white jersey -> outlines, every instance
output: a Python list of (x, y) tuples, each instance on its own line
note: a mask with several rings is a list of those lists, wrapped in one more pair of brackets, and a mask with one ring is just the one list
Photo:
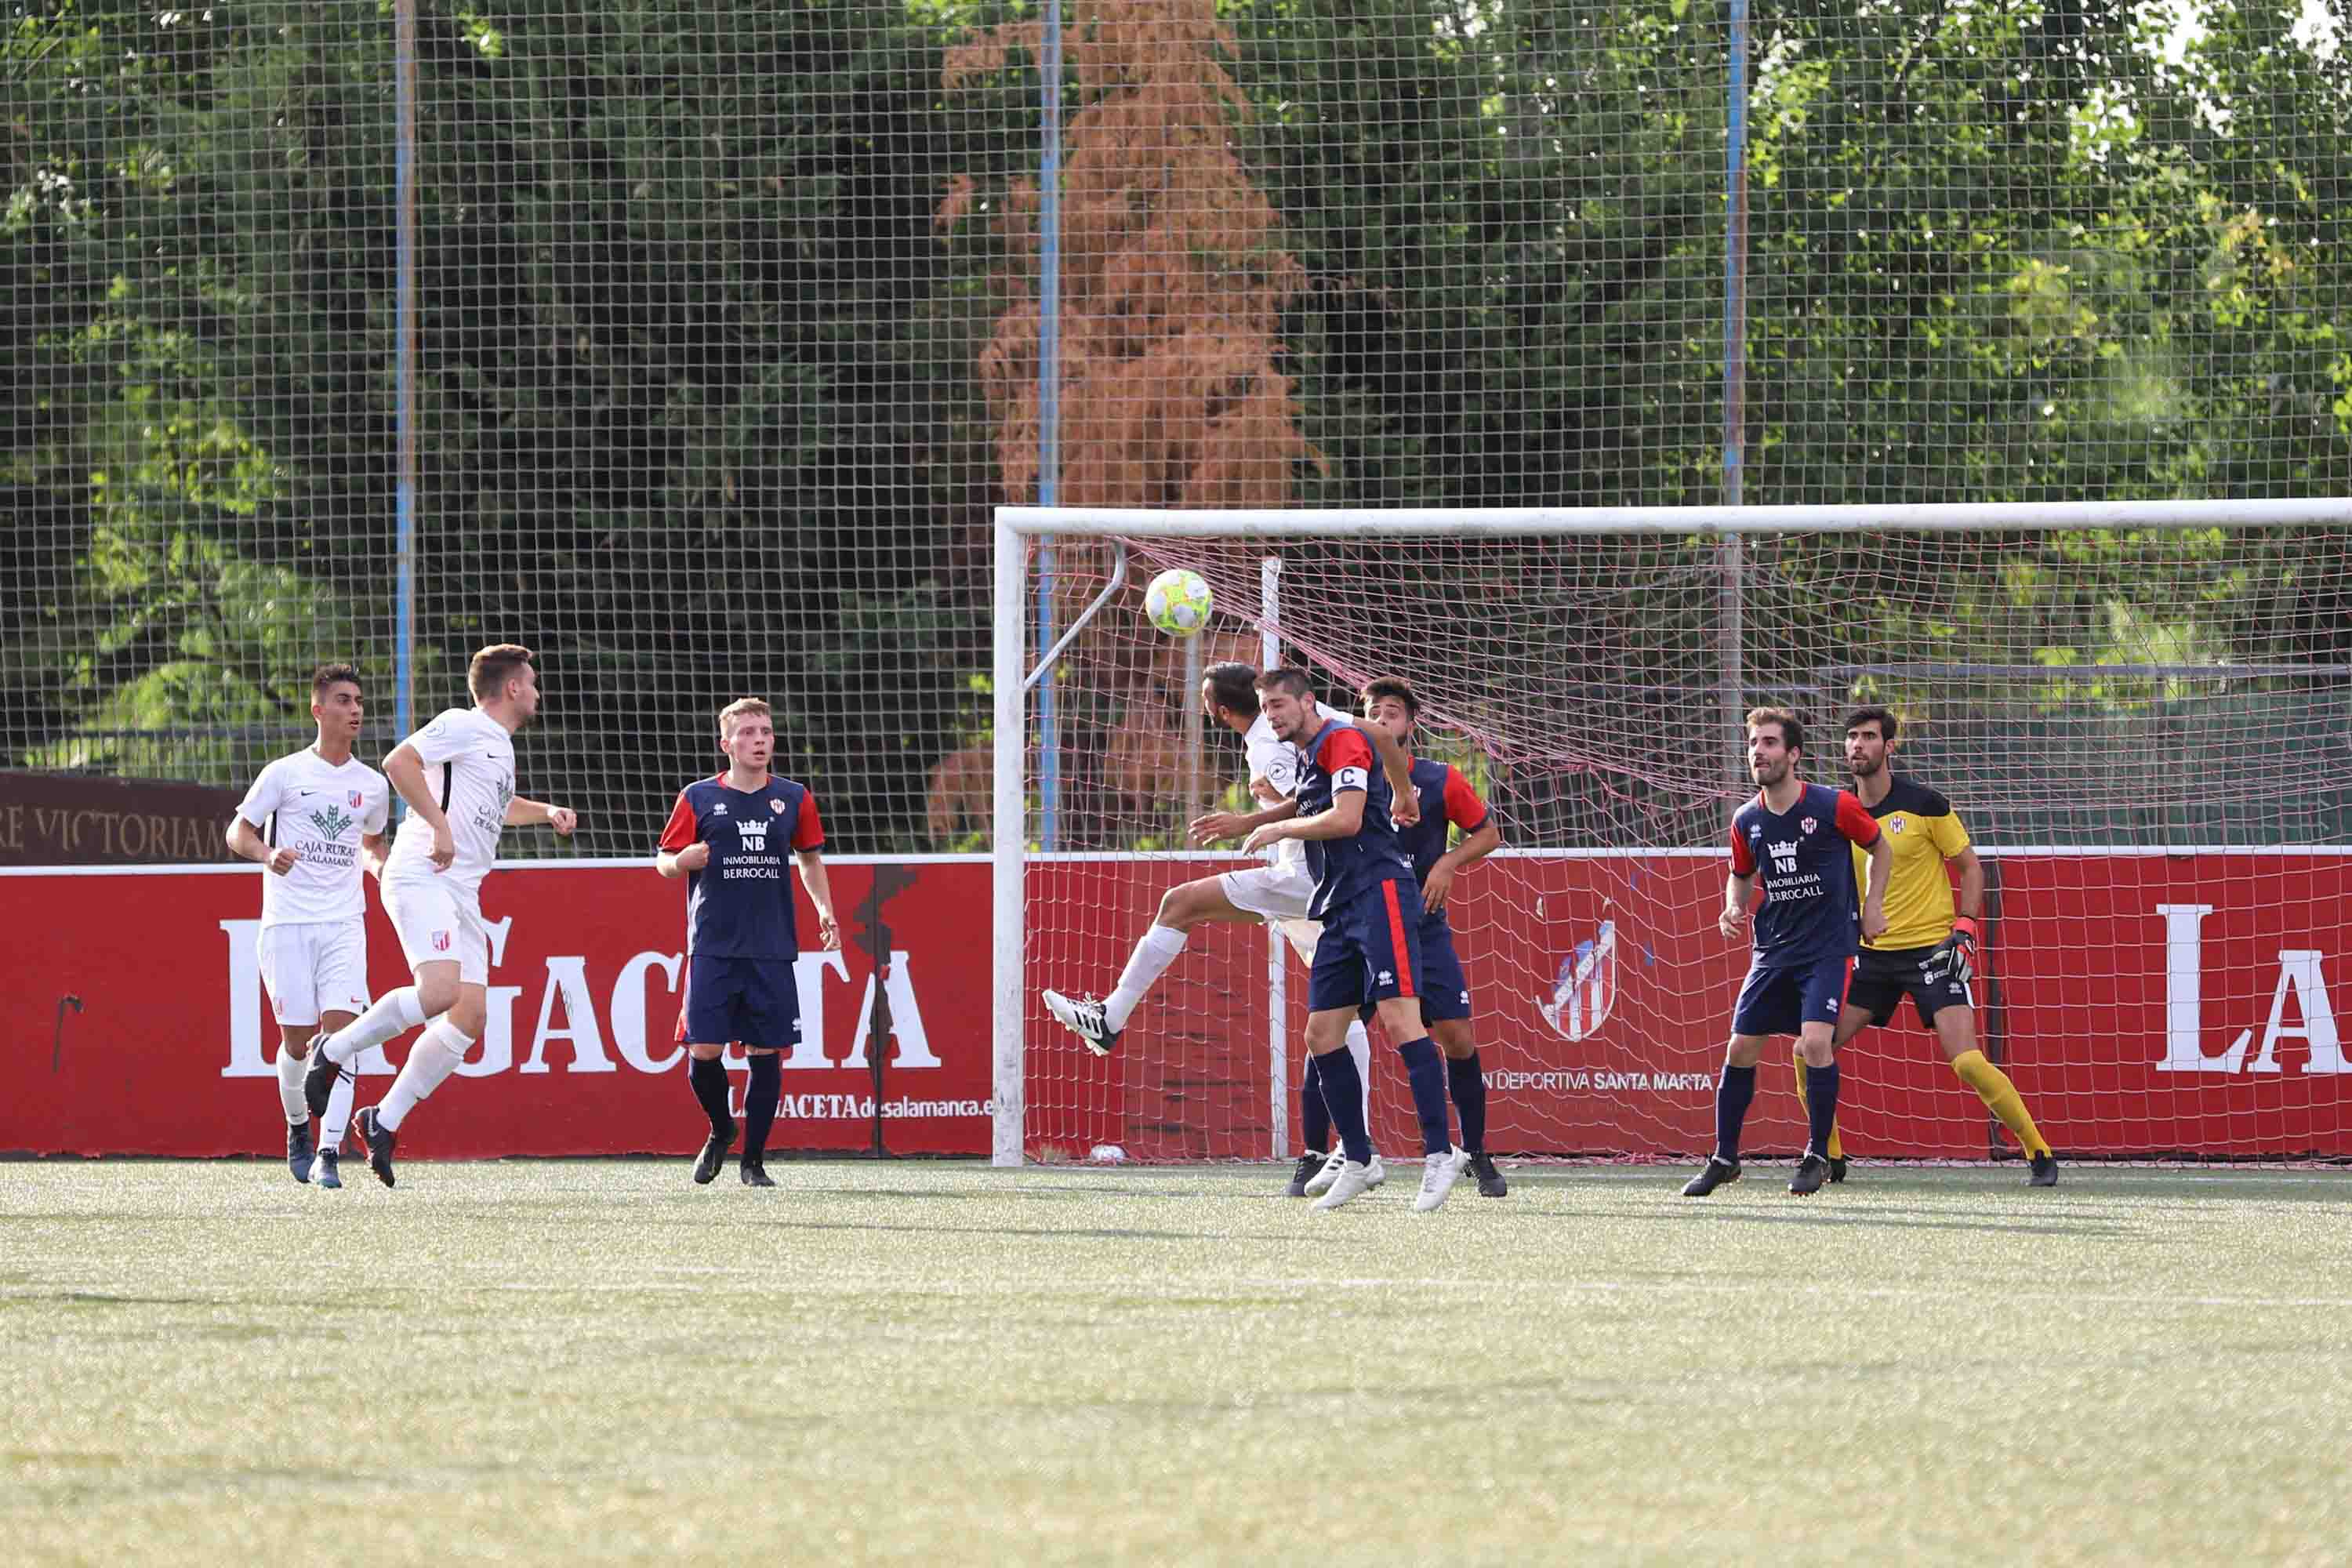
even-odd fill
[(419, 815), (411, 812), (400, 827), (384, 872), (384, 880), (430, 879), (448, 885), (454, 892), (473, 896), (493, 865), (516, 781), (512, 737), (505, 727), (478, 709), (452, 709), (444, 711), (405, 741), (425, 764), (427, 787), (445, 814), (456, 843), (456, 858), (446, 871), (436, 871), (431, 860), (434, 830)]
[(309, 748), (271, 762), (256, 779), (236, 811), (274, 847), (296, 849), (299, 858), (285, 876), (265, 873), (261, 928), (283, 925), (338, 922), (362, 917), (365, 910), (360, 848), (361, 837), (383, 833), (388, 817), (390, 787), (383, 774), (352, 758), (337, 766)]
[[(1244, 747), (1252, 781), (1265, 780), (1283, 798), (1294, 797), (1298, 784), (1299, 757), (1296, 746), (1276, 737), (1268, 720), (1261, 713), (1244, 734)], [(1277, 841), (1269, 853), (1269, 860), (1277, 865), (1306, 866), (1307, 847), (1303, 840), (1287, 838)], [(1352, 714), (1318, 702), (1316, 708), (1319, 721), (1356, 722)]]

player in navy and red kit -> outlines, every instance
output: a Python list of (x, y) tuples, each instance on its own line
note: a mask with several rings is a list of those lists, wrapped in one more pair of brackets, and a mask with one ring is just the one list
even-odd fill
[(1316, 889), (1307, 917), (1323, 922), (1309, 980), (1307, 1043), (1345, 1157), (1340, 1173), (1314, 1207), (1335, 1209), (1368, 1189), (1370, 1155), (1360, 1076), (1346, 1047), (1346, 1029), (1363, 1004), (1371, 1003), (1407, 1065), (1428, 1161), (1451, 1158), (1444, 1072), (1423, 1022), (1417, 984), (1419, 891), (1390, 814), (1391, 786), (1377, 767), (1369, 737), (1350, 723), (1320, 717), (1307, 677), (1296, 669), (1279, 669), (1257, 677), (1262, 712), (1280, 738), (1297, 747), (1300, 761), (1296, 816), (1258, 826), (1244, 844), (1247, 853), (1290, 837), (1305, 842)]
[[(1463, 1137), (1442, 1171), (1427, 1171), (1415, 1210), (1425, 1213), (1439, 1206), (1465, 1170), (1476, 1175), (1482, 1194), (1505, 1196), (1507, 1186), (1485, 1150), (1486, 1099), (1482, 1065), (1471, 1032), (1472, 995), (1454, 940), (1446, 905), (1457, 873), (1500, 845), (1500, 826), (1466, 777), (1455, 767), (1436, 760), (1414, 758), (1409, 773), (1421, 806), (1418, 822), (1398, 829), (1398, 838), (1413, 867), (1421, 890), (1417, 940), (1420, 960), (1417, 980), (1424, 1022), (1440, 1051)], [(1363, 687), (1361, 700), (1365, 719), (1387, 731), (1409, 754), (1418, 719), (1418, 700), (1407, 681), (1384, 677)], [(1461, 830), (1462, 841), (1448, 848), (1448, 827)]]
[[(1767, 1036), (1796, 1035), (1804, 1058), (1809, 1142), (1788, 1189), (1802, 1196), (1818, 1191), (1830, 1173), (1826, 1153), (1835, 1121), (1838, 1079), (1832, 1041), (1845, 991), (1847, 970), (1862, 937), (1878, 937), (1888, 928), (1883, 904), (1894, 856), (1875, 820), (1852, 793), (1804, 782), (1796, 772), (1803, 740), (1801, 725), (1785, 710), (1760, 707), (1746, 716), (1749, 768), (1760, 793), (1734, 816), (1729, 838), (1731, 866), (1718, 929), (1734, 940), (1748, 931), (1753, 893), (1760, 876), (1766, 899), (1753, 915), (1752, 964), (1736, 1004), (1717, 1100), (1717, 1145), (1707, 1165), (1683, 1188), (1685, 1196), (1704, 1196), (1739, 1175), (1738, 1143)], [(1857, 908), (1852, 845), (1869, 851), (1869, 885)]]
[(664, 878), (688, 880), (688, 973), (676, 1038), (688, 1047), (688, 1083), (709, 1121), (710, 1133), (692, 1172), (698, 1184), (711, 1182), (736, 1136), (721, 1054), (729, 1042), (741, 1042), (750, 1058), (740, 1179), (748, 1186), (774, 1186), (763, 1165), (765, 1142), (781, 1098), (780, 1049), (798, 1044), (802, 1033), (794, 967), (799, 950), (793, 890), (782, 862), (788, 844), (816, 912), (823, 947), (837, 949), (840, 940), (821, 848), (824, 840), (816, 805), (807, 787), (769, 773), (775, 741), (771, 709), (758, 699), (730, 703), (719, 716), (719, 749), (730, 761), (727, 771), (683, 788), (660, 840), (656, 867)]

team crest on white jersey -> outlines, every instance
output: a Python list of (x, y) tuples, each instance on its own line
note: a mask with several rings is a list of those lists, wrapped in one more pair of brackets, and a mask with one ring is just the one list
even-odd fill
[(1617, 990), (1617, 931), (1613, 921), (1603, 921), (1594, 937), (1579, 942), (1561, 961), (1549, 1003), (1538, 1002), (1538, 1012), (1559, 1035), (1575, 1043), (1593, 1037), (1609, 1017)]

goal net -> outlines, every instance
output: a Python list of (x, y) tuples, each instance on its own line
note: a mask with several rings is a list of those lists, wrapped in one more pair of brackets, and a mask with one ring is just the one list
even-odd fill
[[(1247, 514), (1007, 511), (999, 564), (1034, 602), (1045, 561), (1070, 638), (1024, 694), (1017, 755), (998, 754), (1024, 791), (998, 855), (1017, 879), (1014, 1011), (998, 1016), (1001, 1095), (1007, 1055), (1020, 1060), (1027, 1158), (1193, 1159), (1277, 1155), (1294, 1150), (1306, 974), (1255, 925), (1202, 925), (1139, 1005), (1111, 1056), (1097, 1058), (1040, 1009), (1039, 992), (1107, 993), (1168, 888), (1246, 863), (1185, 847), (1185, 822), (1213, 805), (1246, 810), (1238, 737), (1200, 721), (1197, 675), (1205, 661), (1262, 662), (1268, 639), (1340, 707), (1373, 677), (1403, 676), (1422, 700), (1422, 751), (1462, 768), (1497, 815), (1505, 847), (1459, 879), (1450, 915), (1472, 987), (1495, 1152), (1690, 1156), (1709, 1147), (1715, 1080), (1748, 948), (1717, 934), (1729, 812), (1749, 795), (1740, 717), (1755, 704), (1787, 706), (1805, 723), (1805, 776), (1842, 785), (1844, 716), (1864, 703), (1897, 715), (1897, 768), (1949, 796), (1988, 870), (1979, 1035), (2062, 1155), (2221, 1159), (2352, 1154), (2352, 1064), (2334, 1011), (2352, 985), (2352, 623), (2344, 615), (2352, 529), (2223, 506), (2058, 508), (1964, 527), (1965, 509), (1866, 531), (1833, 508), (1774, 527), (1771, 515)], [(1853, 1157), (1979, 1158), (2015, 1151), (1908, 1009), (1846, 1048), (1840, 1126)], [(1162, 637), (1140, 613), (1135, 585), (1171, 565), (1199, 572), (1216, 595), (1210, 630), (1190, 642)], [(1748, 1146), (1794, 1153), (1804, 1139), (1786, 1042), (1765, 1060)], [(1417, 1149), (1402, 1070), (1375, 1033), (1375, 1139), (1386, 1150)], [(2345, 510), (2323, 503), (2271, 510), (2315, 520)]]

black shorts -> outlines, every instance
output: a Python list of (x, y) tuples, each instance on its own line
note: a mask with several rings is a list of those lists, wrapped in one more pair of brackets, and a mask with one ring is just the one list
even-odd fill
[(1947, 1006), (1974, 1006), (1969, 987), (1953, 979), (1935, 946), (1898, 950), (1860, 949), (1845, 999), (1846, 1005), (1868, 1010), (1874, 1025), (1884, 1026), (1894, 1020), (1903, 997), (1909, 995), (1922, 1025), (1931, 1026), (1935, 1016)]

